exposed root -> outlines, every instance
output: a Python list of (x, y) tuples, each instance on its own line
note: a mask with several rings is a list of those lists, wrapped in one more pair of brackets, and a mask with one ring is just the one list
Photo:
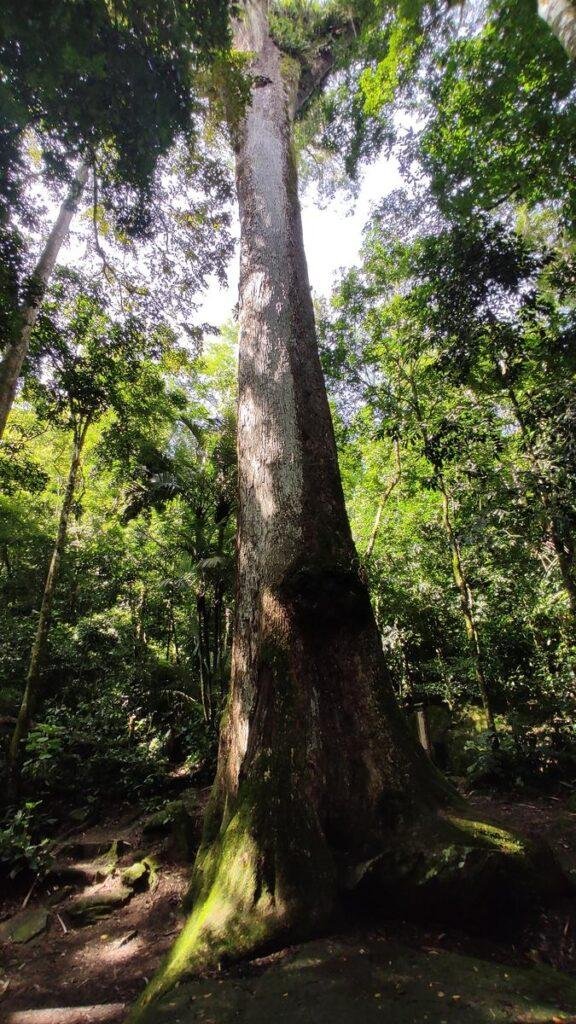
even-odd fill
[(399, 911), (404, 915), (443, 921), (466, 921), (466, 926), (483, 928), (503, 917), (566, 895), (571, 886), (545, 846), (538, 847), (494, 825), (462, 818), (434, 816), (416, 827), (399, 830), (386, 850), (346, 874), (347, 893), (343, 893), (344, 879), (333, 871), (334, 859), (326, 849), (323, 858), (306, 857), (301, 846), (298, 852), (308, 862), (306, 871), (294, 861), (295, 849), (277, 847), (265, 854), (246, 815), (236, 812), (222, 837), (200, 849), (195, 868), (196, 897), (190, 917), (164, 964), (129, 1017), (129, 1024), (142, 1024), (153, 1019), (153, 1003), (187, 977), (285, 941), (312, 935), (330, 920), (339, 899), (368, 902), (390, 916)]

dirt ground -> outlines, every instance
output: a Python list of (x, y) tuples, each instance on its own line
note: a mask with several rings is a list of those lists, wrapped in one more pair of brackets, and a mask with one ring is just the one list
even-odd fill
[[(66, 910), (75, 894), (91, 890), (86, 883), (54, 880), (35, 887), (26, 909), (48, 908), (47, 928), (24, 944), (5, 942), (0, 945), (0, 1020), (5, 1024), (93, 1024), (123, 1021), (129, 1006), (154, 972), (184, 921), (179, 908), (189, 879), (189, 866), (176, 854), (168, 839), (142, 835), (143, 819), (122, 808), (92, 829), (84, 829), (66, 839), (69, 848), (77, 843), (83, 859), (92, 847), (104, 849), (119, 840), (122, 849), (118, 872), (144, 852), (154, 857), (158, 868), (152, 884), (97, 922), (76, 927)], [(356, 933), (360, 946), (363, 941), (401, 941), (414, 950), (475, 955), (496, 963), (527, 964), (548, 964), (576, 974), (576, 948), (571, 908), (542, 919), (536, 932), (516, 947), (466, 938), (464, 934), (427, 929), (404, 922), (391, 922)], [(566, 870), (576, 871), (576, 815), (562, 798), (471, 795), (471, 806), (481, 815), (531, 838), (548, 840)], [(5, 891), (0, 909), (1, 922), (20, 912), (29, 887), (13, 884), (10, 891)], [(273, 961), (265, 958), (232, 971), (236, 977), (246, 977)]]

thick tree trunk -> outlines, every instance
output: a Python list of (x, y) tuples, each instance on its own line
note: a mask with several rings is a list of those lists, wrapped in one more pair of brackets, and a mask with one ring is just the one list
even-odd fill
[(28, 351), (30, 340), (47, 287), (58, 258), (62, 246), (68, 234), (71, 222), (77, 207), (88, 177), (89, 167), (88, 162), (82, 162), (77, 169), (68, 192), (31, 277), (29, 285), (29, 299), (20, 311), (20, 329), (18, 335), (13, 341), (8, 343), (0, 364), (0, 439), (2, 438), (6, 424), (15, 396), (19, 377)]
[(538, 0), (538, 11), (541, 17), (545, 20), (568, 54), (572, 59), (576, 61), (576, 4), (571, 0)]
[(51, 620), (53, 602), (61, 560), (65, 545), (68, 526), (81, 457), (89, 422), (85, 421), (83, 425), (75, 431), (73, 450), (64, 497), (60, 514), (56, 539), (43, 592), (36, 632), (31, 652), (23, 697), (10, 745), (9, 756), (9, 764), (13, 793), (17, 792), (24, 746), (29, 732), (31, 723), (41, 692), (42, 668)]
[(314, 317), (304, 252), (291, 129), (297, 78), (293, 62), (282, 56), (268, 34), (265, 2), (248, 2), (245, 17), (236, 34), (241, 49), (255, 52), (252, 104), (240, 129), (237, 150), (237, 182), (241, 227), (239, 406), (238, 429), (239, 501), (237, 592), (230, 699), (221, 734), (218, 771), (193, 880), (194, 911), (158, 986), (169, 984), (185, 967), (220, 949), (250, 949), (279, 932), (313, 927), (332, 913), (340, 895), (381, 847), (399, 821), (437, 808), (450, 792), (411, 736), (394, 700), (366, 587), (361, 579), (343, 498), (330, 413), (317, 348)]

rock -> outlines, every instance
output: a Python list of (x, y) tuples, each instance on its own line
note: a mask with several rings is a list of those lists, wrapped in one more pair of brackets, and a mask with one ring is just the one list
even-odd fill
[(121, 876), (122, 883), (132, 889), (146, 887), (148, 877), (150, 873), (150, 868), (146, 860), (142, 860), (134, 863), (122, 871)]
[(178, 800), (171, 801), (148, 818), (143, 828), (145, 834), (171, 835), (173, 845), (178, 855), (187, 860), (191, 859), (198, 847), (200, 841), (202, 824), (202, 816), (199, 810), (195, 793), (190, 793)]
[(51, 880), (64, 883), (70, 882), (77, 885), (91, 885), (98, 881), (102, 881), (106, 875), (102, 871), (98, 864), (94, 862), (84, 862), (70, 863), (57, 861), (51, 867), (48, 873), (47, 877)]
[(576, 1011), (576, 984), (572, 978), (546, 969), (518, 969), (436, 949), (432, 952), (410, 949), (389, 941), (367, 936), (363, 941), (323, 940), (305, 944), (248, 977), (222, 977), (194, 981), (179, 987), (145, 1012), (140, 1019), (148, 1024), (196, 1024), (200, 1021), (216, 1021), (220, 1024), (301, 1024), (310, 1020), (320, 1024), (348, 1024), (355, 1020), (367, 1024), (478, 1024), (487, 1020), (500, 1024), (572, 1022)]
[(40, 907), (18, 913), (0, 926), (0, 941), (9, 941), (15, 943), (25, 943), (46, 929), (48, 917), (48, 912), (46, 908)]
[[(79, 860), (73, 861), (60, 858), (65, 857), (67, 853), (79, 855), (94, 847), (89, 842), (85, 845), (74, 843), (60, 849), (59, 858), (51, 867), (48, 874), (50, 878), (59, 881), (85, 885), (90, 885), (106, 879), (116, 870), (119, 858), (129, 847), (128, 843), (123, 840), (114, 840), (111, 844), (107, 844), (102, 852), (92, 860)], [(97, 842), (95, 848), (102, 850), (102, 844)]]
[(123, 884), (121, 880), (108, 880), (86, 893), (71, 900), (64, 909), (74, 925), (79, 926), (91, 924), (106, 916), (116, 908), (125, 904), (133, 894), (133, 889)]
[(90, 808), (84, 807), (79, 808), (75, 808), (70, 811), (68, 816), (71, 821), (76, 822), (81, 824), (86, 822), (92, 813)]
[(137, 892), (141, 892), (153, 886), (156, 880), (156, 864), (152, 858), (146, 856), (122, 870), (119, 876), (112, 877), (113, 867), (110, 875), (101, 883), (93, 886), (83, 894), (72, 899), (64, 909), (75, 925), (91, 924), (112, 912), (115, 908), (123, 905)]
[(126, 839), (116, 839), (111, 842), (109, 837), (87, 836), (81, 836), (72, 839), (57, 849), (56, 853), (59, 860), (84, 861), (97, 861), (103, 865), (112, 863), (115, 865), (119, 857), (131, 848), (131, 844)]

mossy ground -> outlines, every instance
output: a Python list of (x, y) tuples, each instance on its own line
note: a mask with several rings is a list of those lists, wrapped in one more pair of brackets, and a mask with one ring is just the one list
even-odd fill
[(438, 950), (430, 951), (414, 950), (374, 935), (307, 943), (265, 965), (248, 970), (244, 976), (224, 976), (187, 983), (152, 1008), (146, 1019), (148, 1024), (198, 1024), (214, 1020), (221, 1024), (302, 1024), (348, 1024), (355, 1021), (370, 1024), (546, 1024), (573, 1021), (576, 1010), (576, 983), (570, 978), (542, 968), (519, 969)]

